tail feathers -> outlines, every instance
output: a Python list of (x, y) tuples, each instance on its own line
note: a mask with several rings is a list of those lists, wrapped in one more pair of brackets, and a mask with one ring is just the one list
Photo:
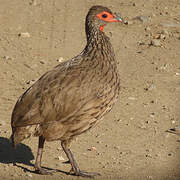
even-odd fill
[(20, 134), (20, 135), (16, 133), (12, 133), (11, 137), (9, 139), (11, 143), (13, 148), (17, 148), (16, 147), (19, 143), (25, 139), (25, 137), (24, 136)]
[(23, 140), (28, 138), (32, 135), (34, 135), (34, 131), (35, 127), (31, 126), (27, 127), (17, 127), (12, 129), (12, 134), (10, 138), (9, 139), (14, 149), (16, 147), (17, 145), (17, 144), (21, 143)]
[(17, 144), (21, 143), (23, 140), (29, 138), (31, 136), (40, 136), (36, 133), (40, 132), (38, 130), (39, 125), (36, 125), (34, 126), (17, 127), (13, 127), (12, 130), (12, 134), (10, 138), (10, 141), (13, 147), (15, 148)]
[(9, 139), (10, 143), (11, 143), (13, 148), (16, 148), (16, 145), (14, 141), (14, 136), (13, 133)]

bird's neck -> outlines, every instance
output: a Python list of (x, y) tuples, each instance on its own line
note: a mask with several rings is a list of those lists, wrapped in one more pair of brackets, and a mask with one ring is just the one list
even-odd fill
[(100, 51), (102, 53), (106, 54), (107, 56), (109, 55), (114, 56), (114, 52), (111, 44), (110, 41), (109, 37), (107, 37), (105, 33), (101, 30), (95, 26), (91, 25), (90, 25), (86, 27), (86, 34), (87, 40), (87, 44), (84, 50), (85, 50), (86, 53), (92, 52), (94, 50)]

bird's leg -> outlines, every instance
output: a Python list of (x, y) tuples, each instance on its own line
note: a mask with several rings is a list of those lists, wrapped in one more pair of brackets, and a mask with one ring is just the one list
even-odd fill
[(68, 145), (70, 144), (66, 141), (62, 141), (61, 144), (62, 147), (64, 151), (67, 156), (72, 167), (71, 172), (70, 170), (70, 174), (77, 175), (75, 176), (89, 177), (93, 177), (101, 174), (97, 173), (89, 172), (81, 171), (79, 168), (79, 167), (76, 162), (71, 151), (70, 150)]
[(52, 175), (52, 169), (51, 171), (46, 169), (41, 168), (41, 162), (43, 151), (44, 144), (45, 142), (45, 138), (42, 136), (39, 137), (38, 150), (36, 158), (35, 164), (34, 168), (35, 166), (35, 172), (39, 174), (46, 175), (50, 175), (48, 174)]

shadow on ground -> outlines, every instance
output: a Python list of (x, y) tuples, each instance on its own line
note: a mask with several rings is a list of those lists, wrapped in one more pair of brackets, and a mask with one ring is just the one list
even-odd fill
[(4, 164), (15, 163), (20, 163), (28, 165), (33, 165), (30, 161), (34, 159), (34, 157), (30, 148), (27, 146), (21, 143), (18, 145), (17, 145), (16, 149), (13, 148), (9, 139), (2, 137), (0, 137), (0, 163), (6, 163)]
[[(20, 165), (16, 163), (24, 164), (29, 166), (33, 166), (35, 165), (30, 162), (34, 159), (34, 156), (30, 148), (27, 146), (21, 143), (17, 145), (16, 149), (13, 148), (11, 143), (8, 139), (4, 137), (0, 137), (0, 163), (7, 164), (13, 163), (16, 167), (23, 169), (26, 173), (26, 171), (33, 173), (37, 173), (34, 171), (30, 170), (26, 168), (21, 165)], [(41, 167), (48, 170), (52, 170), (58, 172), (65, 173), (63, 174), (68, 174), (68, 173), (57, 169), (53, 169), (46, 167)]]

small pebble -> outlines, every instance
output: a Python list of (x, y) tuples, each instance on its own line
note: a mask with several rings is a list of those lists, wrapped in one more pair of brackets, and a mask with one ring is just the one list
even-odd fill
[(176, 72), (175, 74), (176, 76), (180, 76), (180, 73)]
[[(180, 126), (176, 126), (175, 128), (172, 128), (167, 131), (168, 132), (173, 133), (179, 135), (180, 135)], [(175, 124), (175, 121), (174, 122)]]
[(0, 121), (0, 126), (2, 126), (6, 124), (4, 121)]
[(41, 64), (45, 64), (45, 61), (41, 60), (40, 62)]
[(114, 149), (120, 150), (120, 146), (114, 146)]
[(35, 159), (29, 161), (33, 164), (35, 163)]
[(35, 6), (37, 5), (37, 0), (30, 0), (32, 1), (28, 4)]
[(146, 126), (143, 124), (138, 127), (141, 129), (146, 129)]
[(170, 68), (170, 64), (164, 64), (164, 65), (159, 68), (159, 69), (164, 70), (168, 70)]
[(92, 146), (91, 148), (88, 148), (88, 151), (97, 151), (96, 147)]
[(33, 177), (32, 174), (28, 173), (25, 175), (32, 178)]
[(145, 157), (152, 158), (152, 155), (150, 154), (146, 154)]
[(139, 54), (143, 52), (141, 51), (137, 51), (138, 54), (139, 52)]
[(146, 152), (152, 152), (152, 149), (146, 149)]
[(150, 86), (143, 89), (147, 91), (148, 91), (152, 90), (156, 88), (156, 85), (152, 84), (150, 85), (148, 85)]
[(152, 112), (150, 115), (151, 118), (154, 118), (155, 116), (154, 112), (153, 114)]
[(139, 41), (137, 42), (139, 46), (143, 45), (147, 44), (146, 43), (142, 41)]
[(151, 29), (148, 25), (145, 29), (145, 31), (150, 31)]
[(27, 32), (23, 32), (25, 33), (20, 33), (19, 36), (25, 38), (29, 38), (30, 36), (31, 35)]
[(8, 56), (7, 56), (2, 57), (6, 60), (12, 60), (12, 58)]
[(150, 20), (150, 17), (146, 16), (138, 16), (134, 18), (134, 20), (138, 20), (144, 23)]
[(160, 38), (160, 34), (155, 34), (154, 36), (153, 34), (153, 39), (159, 39)]
[(65, 60), (63, 59), (65, 58), (61, 57), (56, 60), (59, 62), (63, 62)]
[(60, 151), (63, 149), (60, 147), (58, 147), (57, 150)]
[(119, 152), (121, 155), (125, 155), (125, 152), (121, 152), (123, 151)]
[(165, 39), (166, 38), (165, 34), (160, 34), (159, 37), (159, 39)]
[(29, 85), (33, 84), (35, 84), (33, 83), (37, 80), (30, 80), (25, 83), (27, 84), (31, 84)]
[(134, 24), (132, 23), (134, 22), (129, 20), (125, 22), (125, 24), (130, 25)]
[(160, 47), (161, 45), (161, 44), (160, 40), (156, 39), (154, 39), (152, 40), (150, 45), (157, 47)]
[(58, 160), (60, 161), (64, 161), (65, 160), (62, 156), (58, 156)]

